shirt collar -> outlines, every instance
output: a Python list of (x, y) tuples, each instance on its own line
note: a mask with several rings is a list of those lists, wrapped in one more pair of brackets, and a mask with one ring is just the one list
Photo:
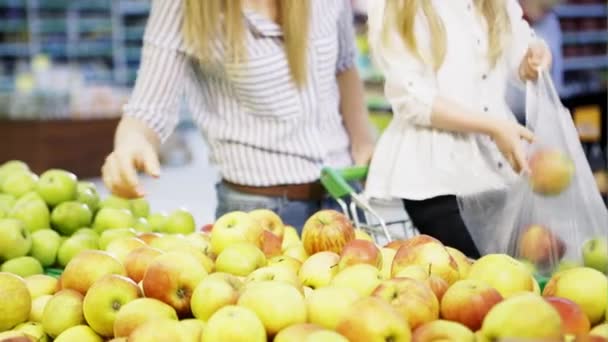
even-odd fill
[(246, 18), (252, 30), (257, 34), (268, 37), (279, 37), (283, 36), (283, 32), (281, 27), (275, 22), (252, 10), (246, 9), (245, 8), (244, 13)]

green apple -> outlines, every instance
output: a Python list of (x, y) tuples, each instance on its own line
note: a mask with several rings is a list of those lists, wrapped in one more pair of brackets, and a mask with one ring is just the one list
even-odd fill
[(152, 228), (147, 219), (143, 217), (138, 217), (140, 218), (137, 218), (134, 226), (135, 230), (139, 232), (152, 232)]
[(25, 225), (22, 221), (15, 219), (0, 219), (0, 260), (7, 260), (26, 255), (30, 250), (32, 243), (30, 232), (26, 229)]
[(13, 206), (20, 205), (27, 202), (32, 201), (38, 200), (44, 202), (44, 199), (39, 195), (37, 191), (31, 191), (27, 193), (18, 198), (16, 202), (15, 202)]
[(580, 263), (570, 260), (561, 260), (557, 266), (556, 272), (557, 272), (574, 268), (581, 267)]
[(608, 240), (606, 237), (604, 237), (591, 239), (585, 242), (582, 248), (583, 258), (583, 262), (586, 267), (594, 268), (595, 269), (606, 274), (608, 271)]
[(37, 230), (50, 228), (50, 213), (49, 209), (44, 201), (38, 199), (24, 200), (18, 200), (9, 213), (9, 217), (15, 218), (23, 221), (27, 229), (31, 232), (33, 232)]
[(2, 184), (2, 192), (12, 195), (18, 198), (19, 197), (35, 189), (38, 181), (38, 176), (30, 171), (23, 171), (19, 172), (15, 172), (9, 175)]
[(74, 341), (83, 342), (102, 342), (105, 340), (97, 334), (92, 328), (86, 325), (82, 324), (80, 325), (73, 326), (65, 330), (54, 339), (53, 342), (70, 342)]
[(150, 207), (149, 203), (146, 199), (142, 198), (141, 198), (130, 200), (131, 210), (134, 216), (138, 218), (141, 217), (146, 218), (149, 216), (150, 212)]
[(2, 208), (8, 210), (14, 205), (16, 201), (16, 197), (12, 195), (8, 194), (0, 193), (0, 208)]
[(115, 240), (125, 238), (134, 237), (137, 235), (137, 231), (132, 228), (118, 228), (104, 231), (101, 235), (99, 239), (99, 249), (105, 250), (110, 243)]
[(64, 289), (52, 295), (54, 296), (47, 302), (43, 312), (42, 322), (45, 332), (53, 338), (57, 338), (61, 333), (72, 327), (85, 323), (82, 307), (84, 298), (82, 294), (72, 289)]
[(84, 234), (93, 238), (97, 240), (98, 241), (100, 237), (100, 235), (91, 228), (86, 227), (78, 229), (73, 235)]
[(23, 256), (14, 258), (4, 262), (0, 268), (0, 272), (6, 272), (15, 274), (24, 277), (37, 274), (42, 274), (44, 271), (42, 266), (38, 260), (30, 256)]
[(148, 218), (148, 222), (153, 232), (162, 232), (164, 228), (163, 228), (168, 218), (168, 214), (165, 212), (158, 212), (156, 213), (152, 213)]
[(99, 204), (99, 208), (107, 208), (122, 209), (131, 210), (131, 202), (127, 199), (118, 197), (118, 196), (113, 195), (109, 195), (109, 196), (103, 199)]
[(187, 234), (191, 233), (195, 231), (195, 221), (193, 215), (188, 211), (184, 209), (179, 209), (174, 211), (170, 214), (162, 227), (161, 232), (173, 234)]
[(48, 342), (48, 337), (45, 332), (41, 323), (33, 322), (26, 322), (20, 324), (16, 326), (13, 330), (18, 331), (24, 333), (30, 337), (32, 337), (34, 341), (39, 342)]
[(77, 176), (68, 171), (59, 169), (50, 169), (41, 174), (40, 178), (37, 185), (37, 191), (49, 206), (53, 207), (60, 203), (76, 199), (77, 195)]
[(132, 214), (129, 210), (123, 209), (110, 208), (104, 207), (99, 210), (95, 217), (93, 224), (93, 228), (97, 233), (102, 234), (104, 231), (108, 230), (120, 228), (133, 228), (135, 224), (135, 219)]
[(32, 244), (29, 255), (37, 259), (43, 266), (47, 267), (52, 265), (55, 263), (58, 251), (61, 244), (61, 237), (57, 232), (51, 229), (44, 229), (33, 232), (31, 235)]
[(83, 181), (77, 182), (77, 192), (76, 201), (86, 204), (90, 208), (93, 213), (97, 211), (100, 201), (100, 197), (98, 193), (94, 183)]
[(30, 169), (28, 165), (24, 162), (19, 160), (10, 160), (0, 165), (0, 186), (6, 177), (14, 172), (26, 171), (30, 171)]
[(51, 214), (51, 223), (53, 227), (62, 234), (67, 236), (71, 235), (80, 228), (89, 226), (92, 222), (92, 217), (93, 215), (90, 208), (85, 204), (74, 201), (69, 201), (61, 203), (54, 208)]
[(85, 250), (93, 250), (98, 249), (97, 241), (93, 238), (84, 234), (79, 234), (68, 238), (64, 241), (62, 243), (58, 250), (57, 259), (58, 264), (62, 267), (65, 267), (69, 262), (74, 257), (81, 252)]

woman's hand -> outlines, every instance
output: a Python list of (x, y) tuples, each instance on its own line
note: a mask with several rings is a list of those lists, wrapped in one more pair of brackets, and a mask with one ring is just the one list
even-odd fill
[(374, 151), (375, 147), (373, 142), (368, 142), (364, 143), (352, 143), (351, 154), (354, 162), (356, 166), (367, 166), (371, 161)]
[(529, 172), (529, 165), (522, 144), (522, 139), (532, 143), (534, 139), (534, 135), (531, 131), (515, 122), (509, 121), (502, 122), (502, 121), (496, 124), (491, 136), (499, 149), (516, 173), (523, 172)]
[(106, 159), (102, 169), (102, 177), (105, 184), (112, 193), (120, 197), (127, 198), (143, 197), (145, 194), (139, 183), (137, 171), (143, 171), (149, 175), (155, 177), (159, 177), (160, 173), (160, 165), (155, 145), (149, 138), (150, 134), (138, 123), (123, 119), (117, 130), (115, 141), (115, 149)]
[(529, 48), (519, 67), (519, 75), (522, 81), (533, 81), (537, 79), (539, 70), (547, 70), (551, 67), (552, 59), (551, 53), (547, 45), (543, 41), (539, 41), (532, 44)]

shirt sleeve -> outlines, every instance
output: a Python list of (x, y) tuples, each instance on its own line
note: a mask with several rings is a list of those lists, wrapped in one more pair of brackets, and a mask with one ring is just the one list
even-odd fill
[(336, 68), (336, 72), (340, 73), (351, 68), (355, 65), (355, 61), (357, 52), (355, 40), (354, 21), (354, 15), (351, 2), (350, 0), (339, 0), (344, 4), (338, 18), (338, 55)]
[(434, 71), (427, 65), (419, 60), (405, 45), (399, 34), (395, 31), (389, 31), (387, 38), (382, 35), (383, 26), (388, 24), (384, 14), (385, 0), (380, 0), (370, 1), (368, 10), (369, 32), (369, 39), (373, 61), (383, 74), (385, 79), (385, 94), (393, 109), (394, 115), (403, 117), (408, 121), (419, 126), (431, 126), (432, 107), (438, 92)]
[(181, 26), (183, 18), (182, 9), (182, 1), (168, 0), (154, 0), (144, 36), (144, 44), (142, 50), (142, 56), (134, 88), (128, 103), (124, 107), (124, 115), (140, 120), (156, 132), (161, 141), (165, 141), (175, 129), (179, 121), (179, 111), (183, 89), (185, 74), (189, 59), (185, 52), (184, 43), (181, 31)]
[(506, 56), (508, 60), (509, 74), (510, 79), (516, 86), (524, 88), (525, 84), (519, 77), (519, 67), (526, 54), (529, 47), (533, 41), (540, 40), (529, 24), (524, 18), (522, 9), (517, 0), (507, 0), (507, 11), (511, 27), (511, 38), (506, 50)]

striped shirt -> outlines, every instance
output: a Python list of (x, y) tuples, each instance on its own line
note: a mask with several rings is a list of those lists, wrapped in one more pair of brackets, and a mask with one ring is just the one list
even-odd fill
[(141, 64), (131, 98), (124, 108), (125, 115), (141, 120), (154, 130), (164, 142), (173, 131), (179, 120), (180, 101), (184, 95), (194, 121), (201, 130), (210, 148), (210, 162), (217, 166), (222, 177), (231, 182), (251, 186), (264, 186), (305, 183), (318, 180), (322, 166), (343, 167), (352, 164), (349, 148), (349, 140), (339, 109), (340, 98), (336, 75), (354, 66), (356, 52), (351, 4), (346, 0), (311, 0), (311, 30), (308, 54), (308, 83), (299, 89), (292, 81), (282, 39), (281, 26), (254, 11), (243, 11), (247, 29), (245, 46), (248, 54), (246, 62), (234, 63), (227, 57), (219, 39), (211, 45), (215, 59), (202, 65), (193, 58), (192, 52), (185, 44), (181, 31), (183, 19), (183, 2), (175, 0), (154, 0), (145, 33)]

